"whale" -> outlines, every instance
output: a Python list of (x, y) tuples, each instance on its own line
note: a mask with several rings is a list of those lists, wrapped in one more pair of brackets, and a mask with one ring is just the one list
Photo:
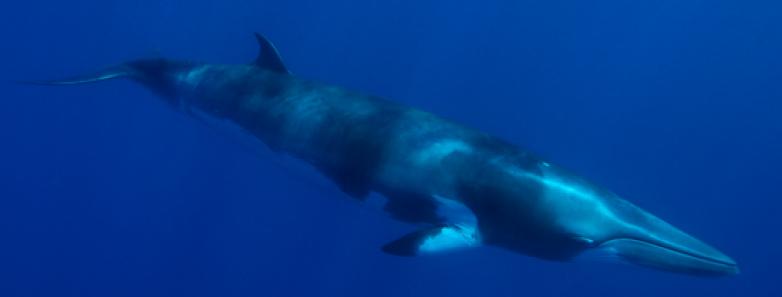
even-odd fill
[(593, 253), (600, 253), (618, 261), (669, 272), (700, 276), (729, 276), (739, 273), (737, 262), (725, 254), (604, 188), (591, 182), (512, 143), (431, 113), (389, 100), (294, 75), (286, 66), (274, 45), (263, 35), (255, 33), (260, 49), (256, 59), (247, 64), (218, 64), (159, 58), (134, 60), (107, 67), (92, 73), (52, 80), (26, 81), (38, 85), (76, 85), (116, 79), (129, 79), (151, 90), (176, 111), (201, 118), (205, 117), (231, 123), (275, 153), (298, 160), (318, 172), (347, 196), (365, 204), (369, 197), (383, 197), (382, 209), (393, 219), (410, 224), (410, 232), (388, 241), (379, 249), (388, 255), (408, 257), (449, 252), (488, 246), (544, 260), (568, 262)]

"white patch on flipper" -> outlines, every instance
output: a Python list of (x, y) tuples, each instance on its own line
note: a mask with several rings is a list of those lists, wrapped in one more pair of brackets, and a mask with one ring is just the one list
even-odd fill
[(481, 238), (477, 223), (477, 219), (473, 212), (466, 206), (458, 201), (437, 196), (434, 197), (438, 204), (437, 214), (445, 219), (448, 225), (441, 228), (439, 233), (428, 237), (422, 242), (418, 249), (422, 253), (431, 253), (457, 249), (473, 247), (481, 245)]
[(479, 246), (481, 242), (476, 227), (447, 226), (442, 228), (438, 234), (428, 237), (422, 242), (418, 249), (419, 253), (433, 253), (457, 249)]

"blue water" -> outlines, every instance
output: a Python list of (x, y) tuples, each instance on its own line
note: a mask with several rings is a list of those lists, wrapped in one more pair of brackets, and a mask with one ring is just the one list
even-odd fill
[(602, 1), (529, 0), (445, 1), (331, 1), (33, 0), (8, 2), (0, 12), (2, 80), (55, 77), (89, 70), (133, 58), (154, 56), (245, 64), (257, 54), (252, 32), (261, 31), (275, 42), (295, 74), (398, 100), (484, 130), (522, 146), (599, 183), (736, 258), (743, 272), (734, 278), (708, 279), (664, 273), (627, 265), (592, 263), (553, 263), (488, 248), (430, 257), (402, 258), (383, 255), (378, 247), (412, 229), (350, 199), (279, 170), (277, 165), (162, 104), (155, 95), (125, 80), (60, 89), (1, 84), (0, 102), (0, 296), (746, 296), (779, 296), (780, 230), (782, 143), (782, 7), (778, 1), (684, 1), (680, 0)]

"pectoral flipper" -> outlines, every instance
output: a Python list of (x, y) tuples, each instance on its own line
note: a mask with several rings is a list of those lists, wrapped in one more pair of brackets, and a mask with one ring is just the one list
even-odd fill
[(386, 253), (399, 256), (411, 256), (441, 252), (473, 247), (481, 245), (481, 237), (478, 229), (476, 216), (468, 208), (458, 201), (435, 196), (431, 202), (437, 205), (436, 212), (437, 218), (444, 222), (430, 227), (421, 229), (405, 235), (383, 246), (382, 249)]

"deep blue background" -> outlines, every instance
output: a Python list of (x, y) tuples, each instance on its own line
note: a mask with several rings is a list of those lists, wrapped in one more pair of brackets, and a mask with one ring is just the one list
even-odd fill
[(156, 56), (241, 64), (255, 57), (254, 30), (270, 36), (295, 74), (391, 98), (488, 131), (538, 153), (597, 182), (726, 252), (740, 262), (742, 273), (734, 278), (704, 279), (658, 272), (630, 266), (594, 263), (556, 264), (487, 248), (439, 256), (406, 259), (383, 255), (378, 247), (411, 229), (336, 193), (325, 191), (279, 170), (277, 166), (160, 103), (154, 95), (127, 81), (66, 88), (48, 88), (3, 84), (0, 102), (0, 296), (655, 296), (780, 296), (779, 285), (782, 142), (782, 6), (778, 1), (654, 0), (628, 1), (502, 0), (480, 1), (226, 1), (138, 0), (134, 1), (34, 0), (5, 3), (0, 11), (0, 79), (46, 78), (81, 72), (133, 58)]

